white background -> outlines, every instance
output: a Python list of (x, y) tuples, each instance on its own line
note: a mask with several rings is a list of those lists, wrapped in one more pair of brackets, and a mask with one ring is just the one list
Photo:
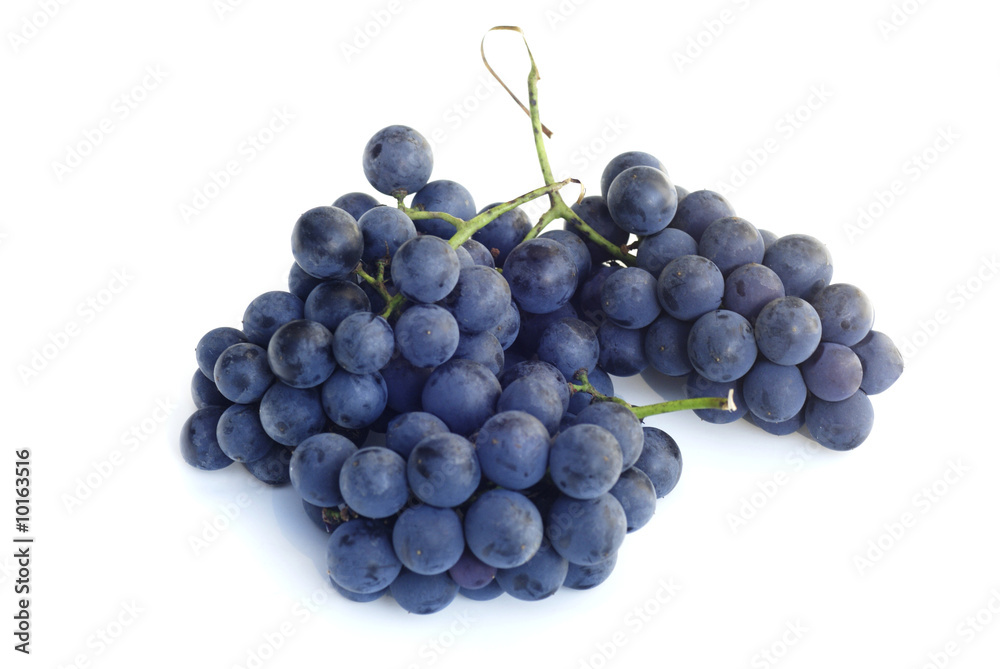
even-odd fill
[[(38, 0), (8, 0), (3, 8), (0, 239), (3, 329), (4, 509), (1, 556), (3, 666), (238, 666), (501, 667), (506, 666), (851, 667), (994, 666), (1000, 651), (1000, 555), (995, 417), (996, 179), (1000, 5), (984, 1), (908, 2), (892, 24), (893, 1), (542, 2), (374, 1), (347, 3), (245, 1), (220, 14), (221, 3), (53, 2), (47, 19)], [(359, 167), (362, 148), (375, 129), (402, 122), (436, 137), (434, 177), (461, 180), (484, 205), (540, 186), (527, 119), (489, 79), (479, 58), (479, 39), (496, 24), (523, 25), (540, 68), (542, 119), (556, 132), (549, 149), (556, 173), (581, 178), (595, 194), (604, 163), (619, 152), (638, 148), (658, 155), (679, 184), (692, 189), (737, 184), (728, 195), (740, 215), (779, 234), (804, 232), (826, 241), (834, 257), (835, 279), (861, 285), (877, 306), (876, 326), (906, 349), (908, 369), (897, 386), (874, 399), (877, 419), (870, 439), (854, 453), (824, 452), (800, 436), (763, 436), (744, 423), (713, 427), (688, 414), (649, 420), (676, 436), (685, 457), (684, 477), (645, 530), (627, 538), (614, 577), (596, 591), (562, 591), (542, 603), (462, 601), (434, 617), (406, 615), (388, 599), (364, 606), (341, 600), (325, 585), (324, 537), (301, 513), (293, 490), (261, 490), (243, 471), (197, 472), (178, 457), (178, 431), (193, 407), (188, 394), (195, 342), (210, 327), (238, 324), (255, 294), (285, 287), (291, 226), (301, 212), (351, 190), (370, 190)], [(32, 449), (32, 656), (13, 652), (13, 466), (15, 448)], [(495, 33), (486, 42), (498, 70), (521, 92), (527, 69), (522, 45), (512, 33)], [(241, 170), (196, 215), (181, 214), (231, 160)], [(640, 404), (677, 389), (638, 378), (618, 384), (621, 394)], [(268, 125), (276, 109), (295, 117), (255, 154), (244, 143)], [(57, 166), (102, 125), (112, 130), (68, 172)], [(107, 297), (117, 271), (128, 283), (96, 312), (86, 302)], [(874, 213), (858, 227), (859, 207)], [(309, 597), (325, 601), (308, 615)]]

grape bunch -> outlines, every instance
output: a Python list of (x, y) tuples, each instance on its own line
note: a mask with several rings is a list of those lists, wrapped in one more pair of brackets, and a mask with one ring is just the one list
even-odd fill
[(433, 159), (428, 141), (411, 127), (391, 126), (376, 133), (363, 150), (363, 172), (376, 191), (397, 199), (398, 207), (384, 206), (368, 194), (352, 193), (305, 212), (294, 225), (288, 291), (267, 292), (249, 302), (241, 328), (216, 327), (198, 341), (192, 392), (197, 409), (181, 431), (181, 455), (192, 466), (211, 471), (239, 461), (255, 478), (273, 485), (292, 483), (310, 519), (330, 534), (327, 557), (331, 586), (351, 601), (370, 602), (387, 593), (408, 612), (433, 613), (459, 595), (482, 601), (506, 594), (525, 601), (546, 598), (563, 586), (585, 590), (609, 578), (625, 535), (644, 526), (681, 476), (682, 460), (676, 442), (661, 429), (643, 426), (640, 418), (672, 407), (635, 408), (615, 396), (613, 378), (647, 372), (684, 377), (688, 398), (724, 398), (697, 411), (704, 420), (718, 424), (745, 417), (774, 435), (805, 429), (822, 445), (839, 450), (854, 448), (868, 435), (874, 419), (868, 397), (891, 386), (902, 370), (901, 356), (888, 338), (872, 329), (872, 307), (864, 293), (849, 284), (831, 284), (832, 266), (825, 246), (805, 234), (778, 238), (738, 217), (724, 197), (706, 190), (689, 193), (674, 185), (661, 161), (645, 152), (615, 156), (603, 172), (600, 195), (580, 199), (563, 229), (542, 232), (513, 201), (477, 209), (469, 192), (455, 181), (430, 181)]

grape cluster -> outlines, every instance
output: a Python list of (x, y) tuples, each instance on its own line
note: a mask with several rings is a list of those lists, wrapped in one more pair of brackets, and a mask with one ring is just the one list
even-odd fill
[[(685, 376), (689, 397), (734, 397), (738, 411), (700, 410), (708, 422), (728, 422), (746, 415), (767, 431), (782, 435), (805, 425), (816, 440), (832, 449), (854, 448), (867, 436), (873, 418), (867, 396), (886, 389), (901, 372), (900, 355), (887, 337), (871, 330), (873, 309), (860, 289), (830, 282), (832, 267), (825, 246), (803, 234), (776, 239), (735, 215), (727, 200), (707, 190), (688, 193), (674, 185), (660, 161), (641, 151), (623, 154), (610, 161), (602, 177), (602, 195), (584, 198), (573, 209), (582, 220), (537, 236), (523, 210), (512, 208), (461, 240), (454, 226), (478, 214), (470, 192), (451, 180), (430, 181), (433, 159), (427, 140), (408, 126), (381, 129), (364, 147), (363, 172), (376, 191), (398, 198), (399, 208), (383, 206), (372, 196), (355, 192), (304, 213), (294, 225), (288, 291), (270, 291), (249, 302), (241, 329), (217, 327), (198, 341), (192, 392), (197, 409), (181, 431), (181, 455), (192, 466), (211, 471), (237, 462), (267, 484), (292, 483), (312, 521), (330, 533), (327, 556), (331, 585), (350, 601), (371, 601), (388, 592), (407, 612), (430, 613), (446, 607), (459, 593), (477, 601), (508, 594), (521, 600), (541, 600), (562, 587), (589, 589), (609, 577), (626, 534), (644, 526), (681, 476), (681, 453), (669, 434), (642, 424), (630, 406), (614, 398), (613, 376), (634, 375), (649, 367), (668, 376)], [(625, 253), (635, 235), (636, 267), (612, 261), (614, 246)]]

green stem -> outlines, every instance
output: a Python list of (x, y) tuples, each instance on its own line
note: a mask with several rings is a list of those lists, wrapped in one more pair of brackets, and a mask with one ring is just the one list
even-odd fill
[[(355, 269), (355, 273), (368, 283), (388, 302), (393, 298), (386, 290), (384, 285), (383, 276), (373, 277), (364, 270), (360, 263)], [(380, 271), (380, 275), (383, 274), (384, 270)]]
[(547, 194), (551, 197), (554, 193), (558, 197), (557, 191), (563, 187), (577, 180), (570, 178), (559, 182), (550, 183), (544, 186), (535, 189), (516, 198), (499, 204), (481, 213), (458, 226), (458, 232), (448, 241), (452, 247), (456, 248), (469, 239), (478, 231), (505, 213)]
[(568, 384), (572, 393), (585, 392), (589, 394), (597, 401), (611, 401), (626, 406), (641, 420), (651, 416), (678, 411), (689, 410), (709, 409), (735, 411), (736, 407), (732, 397), (734, 392), (730, 391), (729, 396), (724, 398), (720, 397), (695, 398), (669, 401), (640, 406), (635, 406), (620, 398), (606, 395), (598, 391), (590, 382), (585, 370), (579, 370), (575, 376), (580, 382), (576, 384), (570, 383)]
[(406, 299), (402, 294), (398, 294), (387, 300), (387, 304), (383, 311), (379, 314), (383, 318), (388, 319), (394, 312)]

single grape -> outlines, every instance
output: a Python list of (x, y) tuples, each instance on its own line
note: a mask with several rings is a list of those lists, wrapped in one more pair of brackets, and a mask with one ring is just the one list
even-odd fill
[(664, 497), (673, 490), (679, 480), (683, 466), (681, 453), (675, 440), (668, 434), (659, 428), (651, 427), (643, 427), (644, 440), (641, 453), (633, 468), (645, 473), (652, 483), (657, 498)]
[(506, 593), (517, 599), (525, 601), (538, 601), (555, 594), (566, 578), (569, 566), (568, 561), (556, 552), (544, 538), (539, 548), (533, 556), (525, 563), (516, 567), (497, 570), (496, 581)]
[(433, 168), (433, 157), (430, 144), (420, 133), (410, 127), (399, 125), (392, 125), (378, 131), (368, 142), (363, 153), (363, 170), (368, 181), (378, 192), (390, 195), (403, 195), (417, 192), (428, 182)]
[(453, 357), (457, 359), (464, 359), (473, 361), (485, 366), (495, 375), (500, 374), (503, 368), (505, 356), (503, 348), (495, 336), (489, 332), (468, 333), (462, 332), (459, 338), (459, 343)]
[(389, 585), (389, 590), (396, 602), (407, 612), (422, 615), (435, 613), (445, 608), (454, 600), (458, 592), (458, 585), (445, 573), (430, 575), (423, 575), (412, 572), (404, 568), (397, 578)]
[(608, 276), (601, 289), (601, 300), (603, 311), (610, 320), (619, 326), (631, 329), (643, 328), (651, 324), (660, 315), (660, 307), (657, 296), (657, 279), (646, 270), (636, 267), (626, 267)]
[(649, 477), (641, 470), (634, 467), (622, 472), (620, 476), (609, 492), (622, 506), (626, 517), (627, 533), (631, 533), (647, 524), (655, 513), (657, 495), (654, 487)]
[(658, 277), (666, 265), (673, 260), (684, 255), (698, 255), (698, 243), (688, 233), (673, 227), (669, 227), (643, 238), (640, 243), (636, 253), (637, 266)]
[(459, 559), (449, 570), (449, 576), (464, 590), (477, 590), (483, 588), (493, 583), (497, 569), (482, 562), (467, 547)]
[(504, 275), (509, 285), (511, 293), (523, 310), (533, 313), (544, 314), (554, 311), (568, 302), (576, 290), (578, 277), (576, 265), (566, 247), (555, 240), (536, 238), (521, 243), (511, 251), (504, 264)]
[(562, 493), (577, 499), (592, 499), (609, 491), (617, 480), (622, 468), (622, 450), (614, 435), (602, 427), (593, 424), (577, 423), (557, 435), (553, 440), (549, 453), (550, 474), (555, 485)]
[(400, 514), (394, 525), (392, 535), (394, 550), (405, 567), (417, 574), (430, 575), (443, 573), (455, 565), (462, 555), (465, 545), (461, 521), (457, 513), (449, 508), (440, 508), (425, 505), (406, 509)]
[(520, 311), (515, 303), (511, 301), (504, 310), (503, 315), (498, 323), (491, 331), (505, 351), (513, 345), (517, 338), (520, 331), (521, 323)]
[(597, 330), (597, 334), (600, 346), (599, 364), (607, 373), (617, 376), (632, 376), (640, 373), (649, 365), (644, 354), (644, 345), (645, 329), (630, 329), (619, 326), (608, 320), (603, 323)]
[(530, 487), (542, 480), (548, 467), (549, 451), (549, 431), (544, 424), (531, 414), (520, 411), (503, 411), (489, 418), (479, 430), (475, 441), (476, 449), (483, 476), (500, 486), (512, 490), (522, 490)]
[(564, 318), (550, 325), (544, 332), (540, 340), (537, 352), (539, 359), (553, 364), (568, 379), (572, 379), (578, 370), (583, 369), (590, 373), (596, 368), (600, 352), (600, 348), (596, 333), (590, 325), (578, 319)]
[(390, 260), (402, 244), (417, 236), (417, 231), (412, 220), (402, 211), (393, 207), (379, 206), (373, 208), (360, 217), (357, 222), (364, 240), (363, 261), (370, 264), (382, 259)]
[(786, 295), (798, 297), (808, 300), (812, 299), (816, 293), (830, 283), (833, 271), (831, 255), (825, 245), (814, 237), (802, 234), (782, 236), (767, 249), (762, 263), (774, 271), (780, 278), (784, 286)]
[(570, 401), (570, 392), (565, 376), (551, 363), (539, 360), (529, 360), (521, 362), (506, 370), (500, 375), (499, 380), (502, 388), (506, 388), (517, 379), (528, 376), (542, 379), (548, 385), (558, 394), (564, 411), (568, 409)]
[(220, 393), (233, 402), (244, 404), (259, 401), (275, 378), (268, 365), (267, 353), (263, 348), (251, 343), (236, 343), (224, 350), (218, 357), (214, 370), (214, 379)]
[(715, 220), (735, 215), (735, 210), (725, 197), (715, 192), (708, 190), (691, 191), (678, 206), (670, 227), (683, 231), (699, 242), (705, 229)]
[(344, 588), (337, 583), (330, 576), (329, 581), (336, 592), (347, 600), (358, 603), (367, 603), (379, 600), (390, 591), (388, 587), (372, 593), (356, 593)]
[(738, 313), (753, 324), (762, 308), (775, 299), (785, 297), (784, 287), (780, 279), (772, 270), (761, 264), (749, 263), (735, 269), (726, 278), (722, 308)]
[(380, 372), (385, 380), (387, 387), (387, 407), (400, 413), (418, 411), (422, 409), (422, 391), (433, 369), (415, 366), (407, 360), (401, 354), (392, 358), (389, 362)]
[(576, 234), (570, 230), (562, 229), (554, 229), (543, 233), (540, 237), (554, 240), (562, 244), (570, 254), (576, 264), (578, 277), (585, 277), (590, 275), (592, 264), (592, 260), (590, 252), (585, 242)]
[[(346, 459), (339, 472), (339, 487), (346, 504), (359, 515), (374, 519), (386, 518), (394, 515), (405, 506), (409, 496), (406, 472), (406, 463), (400, 455), (384, 447), (370, 446), (359, 450)], [(346, 588), (350, 585), (341, 582)]]
[(285, 323), (304, 318), (304, 303), (293, 294), (282, 291), (272, 291), (263, 294), (251, 301), (243, 315), (243, 331), (250, 342), (262, 348), (266, 348), (274, 332)]
[(335, 507), (345, 502), (340, 489), (340, 470), (347, 461), (358, 452), (357, 446), (344, 436), (331, 433), (321, 433), (303, 440), (294, 450), (289, 464), (291, 484), (303, 499), (308, 503), (327, 508)]
[(687, 345), (692, 323), (678, 320), (667, 314), (663, 314), (647, 328), (644, 342), (644, 352), (649, 365), (659, 372), (666, 375), (676, 377), (684, 376), (693, 369), (687, 350)]
[(399, 318), (395, 328), (396, 343), (402, 356), (417, 367), (436, 367), (451, 359), (457, 349), (460, 338), (459, 327), (453, 315), (443, 307), (432, 305), (418, 305), (410, 306)]
[(607, 205), (613, 219), (617, 226), (630, 233), (642, 236), (653, 234), (666, 228), (674, 217), (678, 204), (676, 190), (672, 182), (664, 171), (645, 165), (638, 165), (624, 170), (615, 177), (607, 191)]
[(764, 241), (765, 245), (765, 252), (776, 241), (778, 240), (778, 236), (774, 233), (767, 230), (762, 229), (758, 229)]
[(246, 470), (259, 481), (270, 486), (281, 486), (290, 482), (290, 467), (291, 451), (282, 445), (275, 443), (265, 456), (250, 462), (242, 463)]
[(814, 353), (801, 364), (801, 374), (810, 393), (823, 400), (834, 402), (845, 400), (859, 390), (863, 379), (863, 367), (857, 355), (849, 347), (829, 342), (821, 342)]
[(214, 380), (214, 368), (220, 354), (230, 346), (248, 341), (246, 335), (240, 330), (229, 327), (219, 327), (208, 332), (200, 339), (196, 347), (196, 360), (199, 368), (206, 378)]
[(516, 344), (520, 352), (527, 354), (534, 354), (537, 350), (542, 336), (546, 329), (554, 323), (565, 318), (578, 318), (578, 313), (570, 301), (555, 310), (545, 314), (538, 314), (522, 311), (520, 317), (520, 329)]
[(793, 419), (803, 408), (807, 395), (806, 384), (797, 366), (778, 365), (766, 359), (759, 359), (743, 380), (743, 397), (751, 414), (762, 421), (776, 423), (784, 422)]
[(394, 350), (395, 342), (393, 329), (385, 319), (380, 316), (364, 312), (359, 312), (350, 315), (341, 322), (333, 336), (332, 350), (338, 364), (344, 369), (354, 374), (365, 374), (378, 371), (388, 363)]
[(429, 377), (422, 393), (423, 409), (441, 418), (454, 433), (465, 435), (471, 434), (494, 413), (501, 391), (500, 383), (487, 367), (475, 362), (453, 359), (436, 368)]
[(749, 322), (737, 313), (725, 310), (717, 310), (701, 316), (692, 326), (687, 345), (689, 358), (693, 367), (701, 376), (716, 382), (726, 382), (741, 378), (750, 370), (757, 356), (757, 347), (754, 336), (754, 331)]
[(586, 321), (597, 327), (608, 319), (604, 313), (601, 293), (604, 284), (610, 276), (623, 268), (616, 266), (598, 265), (593, 270), (590, 276), (582, 280), (576, 293), (574, 301), (581, 319)]
[(453, 289), (444, 299), (443, 305), (452, 313), (461, 331), (473, 333), (487, 331), (497, 326), (506, 314), (506, 310), (511, 301), (511, 291), (503, 275), (491, 268), (479, 266), (472, 266), (460, 270), (458, 281)]
[(655, 168), (667, 174), (667, 170), (663, 163), (651, 154), (639, 151), (629, 151), (616, 156), (607, 164), (602, 173), (600, 184), (602, 196), (607, 198), (612, 182), (620, 173), (629, 168), (642, 165)]
[(225, 410), (218, 421), (216, 437), (220, 448), (231, 459), (238, 462), (251, 462), (266, 456), (276, 443), (265, 431), (259, 417), (259, 410), (256, 405), (234, 404)]
[(492, 269), (496, 267), (496, 261), (489, 248), (475, 239), (468, 239), (459, 247), (468, 253), (472, 259), (474, 264), (478, 266), (487, 267)]
[(227, 407), (233, 403), (218, 390), (213, 378), (206, 377), (200, 369), (196, 369), (191, 382), (191, 393), (193, 402), (196, 408), (199, 409), (211, 406)]
[(761, 263), (765, 252), (763, 239), (756, 227), (744, 219), (734, 216), (714, 220), (704, 231), (698, 245), (698, 253), (712, 261), (726, 277), (737, 268), (748, 263)]
[(349, 213), (336, 207), (322, 206), (306, 211), (298, 220), (293, 228), (292, 237), (292, 252), (297, 263), (310, 275), (323, 279), (345, 278), (361, 260), (364, 247), (364, 240), (357, 222)]
[(861, 361), (863, 372), (861, 388), (867, 395), (877, 394), (889, 388), (902, 374), (904, 365), (902, 356), (890, 337), (881, 332), (872, 330), (858, 343), (851, 348)]
[(660, 303), (668, 314), (679, 320), (692, 321), (704, 314), (717, 309), (721, 306), (724, 289), (724, 279), (720, 270), (708, 259), (695, 255), (677, 257), (665, 266), (658, 279), (657, 293)]
[(753, 424), (770, 434), (778, 436), (783, 436), (797, 432), (802, 428), (805, 423), (805, 413), (804, 408), (789, 420), (778, 422), (773, 422), (765, 421), (749, 411), (746, 415)]
[(459, 506), (467, 500), (477, 488), (481, 479), (481, 470), (474, 446), (468, 439), (456, 434), (445, 433), (428, 435), (414, 447), (407, 459), (406, 469), (409, 485), (415, 495), (424, 503), (439, 507)]
[(272, 336), (268, 345), (267, 358), (274, 375), (288, 385), (298, 388), (308, 388), (320, 385), (332, 374), (337, 365), (334, 356), (334, 337), (326, 327), (315, 321), (303, 320), (295, 320), (282, 325)]
[(581, 565), (570, 563), (566, 578), (563, 584), (566, 587), (577, 590), (586, 590), (601, 584), (610, 576), (617, 562), (617, 552), (610, 557), (593, 565)]
[(832, 450), (843, 451), (850, 450), (860, 445), (870, 434), (874, 421), (874, 412), (870, 401), (865, 392), (859, 390), (846, 400), (835, 402), (829, 402), (816, 397), (810, 397), (806, 404), (805, 415), (805, 423), (812, 437), (823, 446)]
[[(512, 249), (522, 242), (532, 226), (527, 214), (520, 208), (514, 208), (501, 215), (474, 233), (472, 239), (479, 242), (492, 251), (496, 250), (495, 263), (497, 267), (503, 267), (507, 257)], [(482, 209), (480, 213), (488, 210), (501, 203), (494, 203)]]
[(399, 414), (389, 422), (385, 435), (386, 447), (398, 453), (404, 458), (408, 458), (414, 447), (422, 440), (428, 436), (447, 433), (448, 429), (446, 424), (442, 420), (431, 414), (419, 411), (413, 411)]
[(592, 565), (608, 559), (620, 548), (627, 531), (627, 522), (624, 510), (618, 500), (607, 492), (593, 499), (581, 500), (563, 495), (556, 499), (548, 513), (545, 533), (555, 550), (566, 559), (577, 564)]
[(832, 284), (820, 289), (810, 301), (820, 318), (822, 325), (822, 340), (848, 346), (853, 346), (862, 340), (870, 331), (874, 321), (874, 309), (868, 297), (858, 288), (849, 284)]
[(485, 586), (477, 589), (471, 589), (463, 587), (459, 587), (459, 592), (468, 599), (475, 601), (489, 601), (497, 598), (505, 594), (497, 582), (493, 580)]
[(400, 573), (402, 566), (393, 549), (390, 528), (382, 522), (359, 518), (347, 522), (337, 527), (329, 538), (327, 550), (327, 563), (330, 576), (341, 587), (352, 592), (363, 594), (380, 592), (396, 579)]
[(445, 240), (429, 235), (414, 238), (402, 244), (393, 258), (390, 268), (393, 283), (402, 294), (413, 301), (430, 304), (442, 299), (450, 293), (458, 281), (460, 266), (456, 252)]
[(321, 391), (324, 411), (333, 422), (343, 427), (354, 429), (366, 427), (375, 421), (386, 407), (387, 401), (387, 388), (384, 378), (377, 372), (362, 374), (353, 374), (343, 369), (337, 369), (322, 386)]
[(493, 489), (485, 492), (476, 499), (466, 512), (464, 526), (467, 545), (476, 557), (486, 564), (498, 568), (511, 568), (524, 564), (538, 551), (543, 539), (543, 522), (538, 510), (527, 497), (519, 493), (502, 489)]
[(340, 323), (349, 315), (355, 313), (372, 311), (372, 304), (364, 290), (356, 284), (346, 280), (334, 280), (321, 283), (312, 290), (305, 301), (303, 313), (305, 318), (322, 324), (331, 332), (335, 332)]
[(820, 341), (821, 333), (821, 322), (814, 308), (807, 301), (793, 295), (773, 300), (763, 307), (756, 318), (754, 326), (755, 337), (760, 353), (773, 362), (783, 365), (794, 365), (805, 361), (816, 349)]
[(328, 419), (324, 412), (319, 388), (298, 389), (277, 381), (270, 387), (261, 400), (260, 407), (261, 422), (265, 430), (272, 439), (285, 446), (294, 447), (307, 438), (324, 431)]
[(289, 272), (288, 279), (289, 292), (297, 297), (304, 302), (313, 289), (318, 285), (324, 281), (307, 273), (294, 261)]
[[(476, 208), (471, 193), (461, 185), (451, 180), (436, 180), (428, 183), (417, 192), (412, 201), (411, 208), (421, 211), (446, 213), (466, 221), (476, 216)], [(455, 226), (451, 223), (439, 218), (433, 219), (418, 219), (414, 221), (417, 231), (424, 234), (432, 235), (445, 239), (451, 238), (456, 232)]]
[(223, 407), (206, 407), (195, 411), (186, 421), (181, 429), (180, 445), (182, 458), (190, 465), (201, 470), (217, 470), (232, 464), (232, 459), (224, 453), (219, 444), (217, 437), (217, 426), (224, 411)]
[(345, 210), (356, 220), (360, 222), (361, 216), (370, 210), (380, 206), (379, 200), (368, 194), (360, 192), (352, 192), (339, 196), (332, 204), (331, 206)]
[(525, 412), (533, 416), (541, 422), (549, 433), (554, 433), (558, 430), (564, 411), (561, 394), (549, 384), (546, 380), (533, 375), (529, 375), (513, 381), (503, 389), (496, 407), (498, 412), (505, 412), (514, 411)]

